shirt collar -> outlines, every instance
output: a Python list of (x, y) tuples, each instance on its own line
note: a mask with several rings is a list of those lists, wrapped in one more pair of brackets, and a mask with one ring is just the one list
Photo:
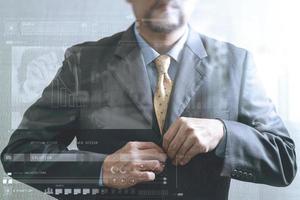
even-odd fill
[[(138, 31), (136, 23), (134, 25), (134, 33), (136, 37), (137, 41), (138, 44), (141, 49), (144, 59), (146, 65), (150, 64), (151, 62), (157, 58), (160, 54), (148, 44), (140, 34)], [(189, 28), (188, 25), (184, 34), (176, 43), (172, 48), (172, 49), (167, 52), (166, 54), (173, 58), (176, 62), (179, 62), (181, 53), (184, 46), (187, 41), (189, 33)]]

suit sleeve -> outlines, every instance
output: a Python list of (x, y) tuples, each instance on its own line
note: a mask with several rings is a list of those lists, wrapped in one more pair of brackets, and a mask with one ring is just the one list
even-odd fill
[(266, 96), (261, 84), (257, 78), (256, 71), (252, 57), (247, 52), (243, 64), (243, 72), (239, 103), (239, 107), (238, 122), (224, 120), (227, 134), (226, 141), (226, 146), (224, 164), (221, 175), (244, 181), (266, 184), (274, 186), (286, 186), (290, 184), (294, 178), (297, 170), (295, 149), (295, 145), (281, 119), (276, 112), (275, 108)]
[(80, 108), (83, 104), (82, 96), (79, 91), (78, 75), (76, 59), (76, 55), (69, 50), (67, 50), (64, 62), (53, 81), (44, 90), (41, 98), (30, 107), (25, 113), (22, 121), (18, 128), (12, 135), (8, 144), (1, 154), (1, 158), (5, 171), (11, 173), (13, 178), (39, 189), (44, 187), (37, 180), (43, 179), (44, 180), (53, 178), (60, 179), (74, 180), (76, 183), (78, 179), (83, 179), (88, 180), (91, 185), (99, 185), (100, 171), (105, 155), (91, 152), (79, 151), (69, 151), (67, 147), (71, 142), (80, 130), (79, 120), (80, 112)]

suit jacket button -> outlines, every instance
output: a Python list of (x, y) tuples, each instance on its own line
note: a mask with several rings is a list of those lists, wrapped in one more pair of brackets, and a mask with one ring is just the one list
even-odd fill
[(232, 173), (232, 176), (235, 177), (237, 176), (238, 172), (235, 168)]
[(240, 178), (242, 176), (242, 172), (239, 170), (237, 170), (236, 177)]
[(253, 174), (252, 173), (248, 173), (247, 176), (247, 180), (251, 181), (252, 179), (253, 181)]

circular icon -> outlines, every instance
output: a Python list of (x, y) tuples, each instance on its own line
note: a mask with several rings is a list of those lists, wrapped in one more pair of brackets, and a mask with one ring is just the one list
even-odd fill
[(119, 169), (119, 172), (122, 174), (126, 174), (126, 170)]
[(110, 169), (110, 170), (112, 174), (116, 174), (119, 170), (118, 167), (112, 166)]

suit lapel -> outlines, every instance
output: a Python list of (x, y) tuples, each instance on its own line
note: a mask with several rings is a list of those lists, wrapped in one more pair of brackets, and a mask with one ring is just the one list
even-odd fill
[[(152, 125), (153, 104), (152, 93), (148, 76), (140, 49), (137, 44), (133, 31), (133, 25), (128, 30), (124, 32), (118, 45), (115, 51), (116, 58), (109, 63), (109, 68), (115, 78), (137, 107), (141, 112), (149, 124)], [(179, 68), (177, 72), (172, 91), (172, 95), (170, 100), (164, 131), (165, 132), (172, 123), (181, 115), (193, 96), (200, 87), (207, 73), (208, 68), (202, 61), (203, 58), (208, 57), (206, 51), (201, 39), (200, 34), (197, 33), (190, 28), (189, 36), (183, 52), (183, 56)]]
[(164, 132), (166, 132), (169, 127), (182, 113), (189, 103), (191, 99), (202, 84), (205, 77), (208, 69), (202, 61), (203, 58), (207, 56), (207, 54), (199, 34), (195, 32), (190, 28), (189, 36), (183, 52), (183, 56), (175, 78), (174, 85), (172, 91), (172, 95), (169, 104), (168, 112), (165, 126), (164, 127)]
[(142, 56), (141, 52), (138, 46), (131, 26), (128, 30), (124, 32), (118, 46), (117, 47), (115, 53), (116, 58), (112, 60), (109, 64), (109, 68), (112, 73), (114, 77), (120, 84), (120, 85), (141, 112), (149, 124), (152, 124), (152, 117), (153, 109), (152, 96), (150, 84), (149, 79)]

